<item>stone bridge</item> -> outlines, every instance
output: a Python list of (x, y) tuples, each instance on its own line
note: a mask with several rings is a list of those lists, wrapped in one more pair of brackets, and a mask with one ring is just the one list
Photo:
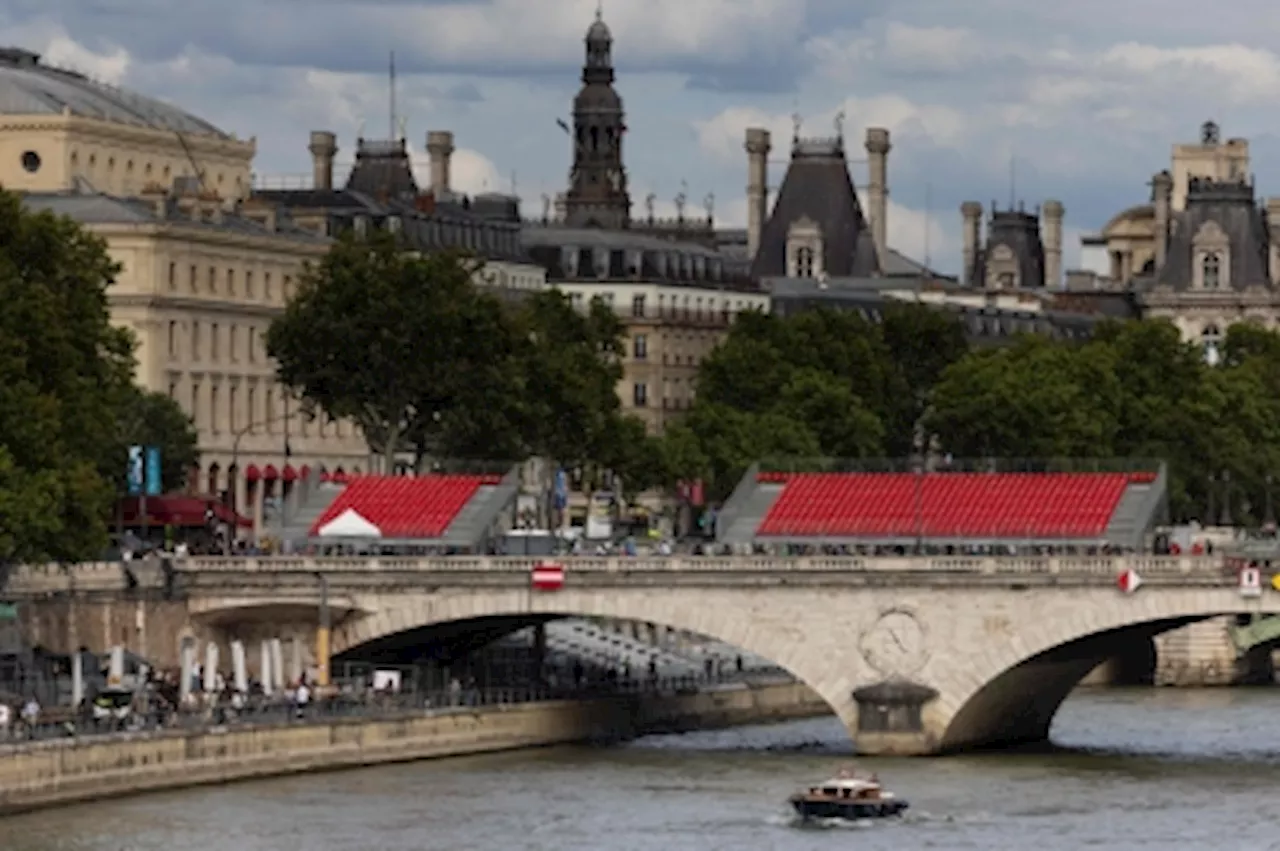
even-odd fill
[[(1280, 614), (1280, 594), (1266, 586), (1258, 596), (1246, 597), (1220, 560), (1190, 557), (1041, 557), (787, 558), (727, 557), (564, 558), (565, 583), (558, 591), (538, 591), (530, 583), (533, 559), (483, 557), (186, 559), (177, 565), (170, 593), (183, 607), (184, 628), (210, 640), (250, 639), (269, 625), (298, 624), (302, 632), (315, 629), (323, 589), (332, 621), (332, 655), (375, 654), (468, 636), (478, 643), (517, 629), (563, 616), (596, 616), (653, 623), (712, 637), (775, 661), (819, 693), (847, 725), (861, 752), (887, 754), (929, 754), (1044, 740), (1058, 706), (1084, 675), (1130, 643), (1210, 616)], [(69, 571), (27, 568), (10, 582), (10, 597), (54, 595), (72, 572), (83, 594), (93, 594), (89, 565)], [(1116, 577), (1132, 568), (1143, 580), (1134, 594), (1120, 591)], [(120, 565), (99, 567), (99, 580), (120, 583)]]

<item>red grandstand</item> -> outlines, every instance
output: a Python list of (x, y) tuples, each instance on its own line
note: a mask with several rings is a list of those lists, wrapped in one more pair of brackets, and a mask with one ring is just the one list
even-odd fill
[(1162, 468), (1159, 472), (896, 472), (804, 473), (751, 471), (721, 512), (717, 535), (725, 543), (846, 543), (899, 546), (920, 543), (935, 545), (971, 545), (979, 542), (1064, 544), (1098, 546), (1138, 547), (1165, 501), (1165, 476)]
[(438, 546), (466, 550), (478, 548), (504, 512), (513, 505), (518, 487), (514, 471), (505, 475), (432, 474), (419, 476), (395, 476), (367, 475), (351, 477), (344, 483), (329, 482), (318, 485), (306, 536), (313, 544), (335, 544), (395, 546)]

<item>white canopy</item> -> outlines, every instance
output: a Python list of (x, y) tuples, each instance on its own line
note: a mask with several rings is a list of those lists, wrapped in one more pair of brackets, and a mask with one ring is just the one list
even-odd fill
[(381, 538), (381, 530), (376, 526), (353, 509), (349, 508), (320, 528), (317, 533), (321, 537), (350, 538)]

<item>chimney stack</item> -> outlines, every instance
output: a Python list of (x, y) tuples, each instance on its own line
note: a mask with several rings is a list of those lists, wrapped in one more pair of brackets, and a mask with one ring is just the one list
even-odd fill
[(455, 150), (453, 133), (449, 131), (431, 131), (427, 133), (426, 145), (430, 159), (431, 181), (432, 191), (436, 198), (443, 200), (451, 194), (451, 157)]
[(1062, 285), (1063, 223), (1065, 209), (1062, 203), (1056, 200), (1045, 200), (1041, 209), (1043, 224), (1042, 242), (1044, 247), (1045, 261), (1044, 273), (1045, 279), (1044, 284), (1047, 289), (1060, 289)]
[(1154, 267), (1157, 272), (1164, 266), (1166, 261), (1170, 228), (1173, 186), (1173, 178), (1166, 169), (1154, 175), (1152, 182), (1152, 195), (1154, 218)]
[(979, 202), (968, 201), (961, 204), (960, 208), (963, 220), (962, 234), (963, 246), (963, 260), (962, 281), (967, 286), (973, 287), (980, 283), (975, 280), (977, 255), (981, 233), (981, 220), (983, 208)]
[(335, 133), (326, 131), (311, 131), (309, 150), (312, 156), (313, 166), (313, 188), (320, 190), (333, 190), (333, 179), (334, 161), (338, 150)]
[(744, 147), (748, 155), (748, 176), (747, 193), (748, 215), (748, 256), (753, 261), (759, 248), (762, 231), (768, 216), (768, 157), (771, 151), (771, 138), (769, 130), (762, 128), (747, 128)]
[(891, 149), (890, 134), (886, 128), (867, 128), (865, 145), (868, 158), (869, 177), (868, 188), (868, 201), (870, 222), (878, 260), (882, 268), (886, 262), (888, 249), (887, 242), (887, 202), (888, 196), (887, 173), (887, 157)]

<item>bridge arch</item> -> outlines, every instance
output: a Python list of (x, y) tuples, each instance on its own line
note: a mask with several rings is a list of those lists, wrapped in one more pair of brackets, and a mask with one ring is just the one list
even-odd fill
[(371, 613), (334, 626), (330, 647), (334, 657), (408, 633), (431, 628), (446, 634), (450, 626), (477, 629), (487, 641), (525, 627), (559, 618), (596, 617), (648, 623), (705, 636), (766, 660), (782, 668), (821, 697), (847, 725), (854, 719), (849, 693), (854, 684), (831, 658), (805, 652), (804, 634), (797, 629), (762, 623), (751, 607), (707, 606), (693, 594), (687, 602), (675, 605), (650, 601), (641, 595), (565, 590), (550, 595), (532, 592), (407, 595), (390, 605), (372, 604), (361, 607)]
[(1053, 615), (1019, 619), (1021, 624), (1008, 623), (1008, 639), (994, 644), (969, 666), (958, 688), (950, 689), (937, 750), (951, 752), (973, 748), (1013, 745), (1047, 740), (1052, 721), (1065, 699), (1088, 673), (1133, 642), (1150, 641), (1161, 633), (1216, 616), (1280, 612), (1277, 594), (1246, 601), (1233, 589), (1169, 588), (1149, 591), (1144, 599), (1109, 591), (1086, 592), (1085, 598)]

